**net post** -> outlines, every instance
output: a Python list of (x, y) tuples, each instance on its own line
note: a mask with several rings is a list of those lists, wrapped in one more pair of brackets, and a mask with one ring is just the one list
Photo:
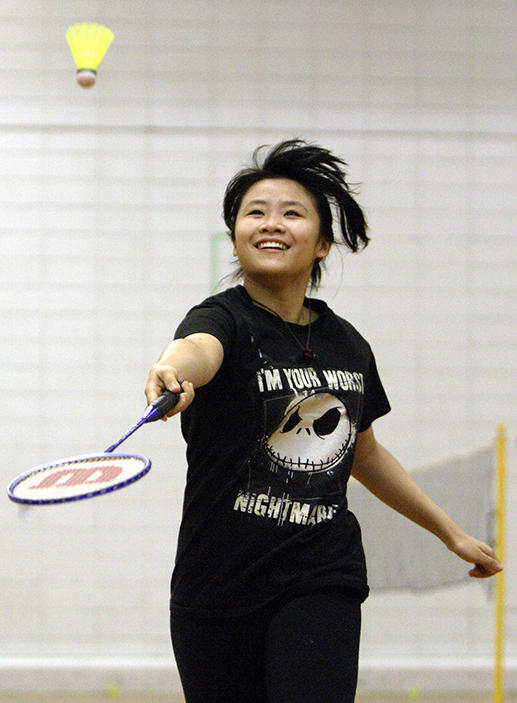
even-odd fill
[[(506, 489), (506, 426), (500, 423), (496, 430), (496, 546), (496, 552), (500, 561), (504, 563), (505, 553), (505, 517)], [(494, 686), (493, 703), (503, 703), (505, 698), (504, 687), (504, 642), (505, 570), (496, 574), (495, 599), (495, 651), (494, 674)]]

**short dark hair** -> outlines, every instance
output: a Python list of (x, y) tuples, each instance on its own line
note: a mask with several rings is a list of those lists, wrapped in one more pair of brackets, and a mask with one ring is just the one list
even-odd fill
[[(367, 224), (363, 211), (352, 195), (352, 190), (346, 179), (347, 163), (326, 149), (299, 139), (294, 139), (281, 142), (273, 147), (260, 146), (253, 153), (251, 165), (239, 171), (229, 182), (225, 192), (223, 204), (223, 218), (233, 241), (237, 214), (244, 196), (251, 186), (261, 180), (275, 178), (285, 178), (301, 183), (314, 198), (320, 219), (320, 235), (330, 242), (335, 242), (333, 227), (333, 210), (340, 227), (342, 241), (351, 251), (356, 252), (368, 245)], [(312, 287), (317, 287), (321, 278), (321, 265), (318, 259), (314, 264), (311, 276)]]

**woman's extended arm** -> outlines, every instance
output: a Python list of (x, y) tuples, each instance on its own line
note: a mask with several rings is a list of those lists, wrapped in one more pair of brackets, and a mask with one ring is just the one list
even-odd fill
[(173, 341), (163, 351), (158, 361), (150, 370), (145, 390), (148, 403), (150, 403), (166, 389), (176, 392), (182, 391), (178, 403), (167, 416), (168, 417), (183, 411), (189, 406), (194, 397), (194, 389), (204, 385), (213, 378), (221, 366), (224, 355), (222, 344), (215, 336), (205, 333), (197, 333)]
[(468, 572), (473, 577), (490, 577), (503, 569), (491, 547), (468, 535), (420, 489), (399, 463), (383, 446), (378, 443), (371, 427), (358, 435), (352, 475), (379, 499), (404, 516), (439, 537), (448, 548), (464, 560), (476, 565)]

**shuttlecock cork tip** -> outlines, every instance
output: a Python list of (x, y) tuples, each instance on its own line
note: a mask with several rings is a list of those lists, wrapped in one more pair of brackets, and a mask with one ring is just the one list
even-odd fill
[(93, 86), (96, 81), (96, 72), (92, 70), (88, 69), (82, 69), (77, 71), (76, 76), (76, 80), (79, 85), (84, 88), (88, 88)]

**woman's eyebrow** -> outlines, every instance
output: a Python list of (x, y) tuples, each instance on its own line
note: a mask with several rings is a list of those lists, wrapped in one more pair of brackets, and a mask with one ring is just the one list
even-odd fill
[(284, 201), (280, 204), (283, 206), (293, 206), (304, 209), (305, 210), (307, 209), (303, 204), (302, 202), (294, 200), (287, 200), (289, 201)]
[[(287, 200), (280, 203), (281, 207), (294, 206), (299, 207), (305, 210), (308, 209), (300, 201), (292, 200)], [(246, 203), (245, 202), (245, 206), (248, 207), (256, 205), (266, 206), (268, 203), (268, 201), (263, 199), (253, 199)]]
[(246, 207), (248, 207), (254, 205), (267, 205), (267, 201), (265, 200), (258, 199), (254, 199), (245, 203)]

